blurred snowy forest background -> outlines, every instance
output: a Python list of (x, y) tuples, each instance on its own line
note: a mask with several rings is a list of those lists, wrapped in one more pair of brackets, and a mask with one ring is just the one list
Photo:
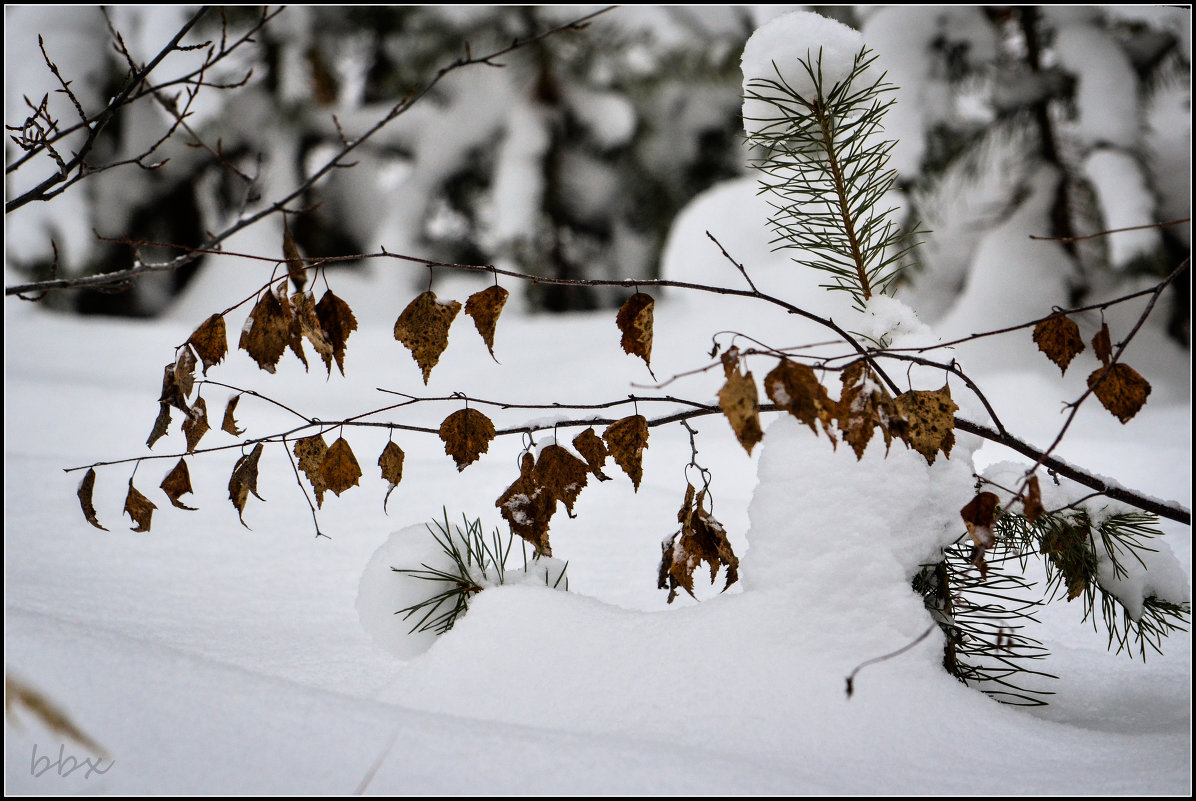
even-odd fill
[[(353, 168), (333, 170), (290, 204), (290, 226), (304, 256), (336, 256), (386, 250), (450, 262), (499, 265), (547, 276), (575, 278), (657, 277), (664, 241), (676, 214), (698, 193), (724, 179), (745, 175), (739, 55), (754, 28), (790, 7), (632, 7), (609, 10), (582, 31), (566, 31), (504, 56), (503, 67), (459, 70), (352, 153)], [(1048, 204), (1055, 237), (1182, 219), (1189, 215), (1190, 93), (1190, 11), (1178, 8), (840, 7), (817, 9), (861, 30), (900, 90), (886, 126), (900, 178), (894, 205), (932, 234), (905, 278), (904, 299), (931, 323), (946, 315), (968, 280), (980, 240), (1025, 204)], [(469, 47), (475, 56), (598, 9), (576, 7), (287, 7), (204, 75), (205, 85), (191, 103), (172, 80), (199, 67), (205, 51), (170, 52), (147, 82), (164, 88), (124, 107), (99, 134), (87, 158), (88, 170), (141, 157), (139, 163), (94, 172), (50, 203), (12, 203), (59, 168), (46, 150), (25, 154), (11, 136), (6, 140), (6, 283), (108, 272), (132, 267), (130, 247), (98, 240), (96, 235), (196, 246), (301, 185), (342, 148), (341, 136), (358, 137)], [(89, 116), (120, 91), (130, 71), (111, 34), (119, 30), (135, 62), (148, 63), (195, 10), (182, 6), (94, 8), (6, 8), (6, 125), (19, 137), (44, 94), (49, 117), (65, 130), (79, 118), (38, 49), (38, 36)], [(1041, 305), (1069, 305), (1165, 275), (1189, 252), (1188, 225), (1063, 244), (1041, 286)], [(52, 293), (44, 302), (83, 313), (161, 315), (206, 261), (201, 257), (182, 270), (145, 276), (120, 292)], [(621, 295), (589, 287), (529, 288), (528, 309), (557, 311), (612, 306)], [(206, 14), (183, 42), (217, 41), (234, 38), (262, 20), (260, 8), (238, 7)], [(1185, 344), (1188, 337), (1187, 273), (1171, 292), (1170, 335)], [(78, 130), (56, 142), (66, 156), (83, 141)], [(179, 252), (144, 249), (145, 259), (168, 259)], [(164, 142), (180, 108), (190, 116)], [(410, 270), (411, 287), (425, 279)]]

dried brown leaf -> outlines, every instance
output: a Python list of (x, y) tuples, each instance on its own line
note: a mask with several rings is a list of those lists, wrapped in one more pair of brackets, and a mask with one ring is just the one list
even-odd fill
[(93, 497), (96, 474), (94, 468), (89, 468), (78, 488), (77, 493), (83, 513), (88, 522), (97, 528), (105, 531), (109, 531), (99, 523), (93, 503)]
[(341, 436), (329, 448), (323, 459), (323, 475), (326, 486), (338, 496), (351, 487), (358, 486), (362, 472), (348, 442)]
[(633, 415), (614, 422), (604, 431), (603, 438), (607, 445), (611, 456), (632, 481), (636, 492), (642, 480), (642, 451), (648, 447), (649, 430), (646, 418), (640, 415)]
[(835, 416), (836, 405), (818, 379), (812, 368), (804, 364), (784, 359), (763, 379), (767, 397), (775, 404), (809, 426), (812, 432), (818, 434), (817, 421), (836, 448), (838, 442), (830, 430)]
[(1091, 343), (1093, 347), (1096, 357), (1101, 361), (1102, 365), (1107, 366), (1110, 364), (1112, 353), (1111, 339), (1109, 329), (1106, 323), (1102, 323), (1102, 327), (1094, 336)]
[(959, 409), (951, 397), (948, 384), (938, 391), (909, 391), (898, 395), (895, 401), (896, 408), (906, 422), (899, 435), (909, 447), (922, 454), (932, 465), (939, 450), (948, 458), (955, 441), (954, 432), (954, 413)]
[(858, 360), (845, 367), (841, 375), (843, 387), (837, 411), (838, 426), (844, 440), (850, 444), (858, 459), (861, 459), (875, 428), (880, 428), (888, 451), (893, 435), (900, 435), (904, 429), (905, 421), (893, 400), (865, 360)]
[(1068, 602), (1081, 596), (1087, 588), (1090, 574), (1086, 567), (1095, 561), (1089, 547), (1090, 532), (1088, 528), (1065, 519), (1057, 526), (1048, 526), (1041, 542), (1040, 550), (1063, 576), (1068, 590)]
[(480, 291), (468, 297), (463, 311), (473, 318), (477, 329), (487, 346), (490, 354), (494, 359), (494, 338), (498, 319), (509, 295), (508, 291), (501, 286), (495, 285)]
[(127, 496), (125, 502), (124, 510), (137, 525), (130, 530), (136, 532), (150, 532), (152, 513), (157, 507), (133, 486), (132, 478), (130, 478)]
[(727, 376), (727, 381), (718, 393), (720, 407), (727, 418), (740, 443), (750, 455), (753, 448), (763, 437), (759, 419), (758, 392), (751, 372), (742, 375), (739, 370), (738, 348), (733, 348), (722, 356), (723, 365)]
[(213, 314), (192, 333), (186, 344), (190, 345), (203, 363), (203, 371), (205, 375), (210, 367), (214, 366), (224, 359), (228, 349), (226, 326), (222, 314)]
[(538, 484), (535, 477), (535, 459), (529, 452), (522, 456), (520, 476), (497, 500), (495, 505), (509, 524), (512, 533), (521, 537), (535, 548), (537, 555), (551, 556), (552, 552), (548, 537), (549, 522), (557, 507), (557, 502), (546, 489)]
[(289, 277), (294, 287), (296, 293), (301, 293), (308, 281), (304, 262), (288, 227), (284, 226), (283, 253), (287, 265)]
[[(160, 409), (152, 431), (147, 440), (147, 447), (152, 448), (156, 441), (166, 434), (171, 420), (171, 416), (170, 405), (165, 402), (159, 402)], [(168, 366), (167, 370), (172, 370), (172, 366)]]
[[(285, 283), (278, 285), (277, 296), (282, 312), (287, 321), (286, 345), (299, 359), (305, 367), (305, 371), (309, 370), (309, 365), (302, 344), (303, 339), (301, 322), (296, 309), (285, 291)], [(296, 297), (301, 297), (301, 293), (297, 293)]]
[(238, 436), (244, 433), (245, 429), (239, 428), (234, 416), (235, 410), (239, 401), (240, 395), (237, 395), (230, 398), (227, 404), (223, 417), (222, 430), (234, 436)]
[(263, 500), (257, 491), (258, 465), (263, 449), (263, 444), (259, 442), (250, 453), (239, 458), (234, 467), (229, 484), (229, 493), (230, 499), (237, 510), (242, 525), (248, 528), (243, 519), (243, 513), (250, 491), (256, 497)]
[[(198, 360), (190, 347), (184, 346), (179, 353), (175, 364), (174, 377), (184, 401), (188, 398), (192, 391), (195, 379), (194, 372)], [(180, 410), (187, 411), (186, 406), (180, 406)]]
[(186, 400), (186, 395), (178, 379), (177, 368), (177, 363), (172, 363), (165, 366), (162, 387), (159, 402), (171, 405), (185, 413), (189, 412), (190, 408)]
[(160, 487), (168, 497), (173, 506), (180, 509), (193, 511), (197, 509), (183, 504), (180, 500), (181, 496), (193, 492), (187, 465), (181, 457), (175, 467), (169, 472), (160, 485)]
[(466, 408), (450, 414), (441, 424), (439, 434), (445, 445), (445, 452), (454, 458), (459, 471), (476, 461), (482, 453), (486, 453), (490, 442), (495, 436), (495, 426), (484, 414), (473, 409)]
[(182, 423), (182, 429), (186, 437), (188, 454), (194, 452), (200, 440), (210, 427), (206, 411), (206, 401), (201, 397), (196, 400), (191, 410)]
[(316, 302), (312, 293), (295, 293), (291, 298), (291, 305), (302, 336), (308, 340), (323, 360), (330, 376), (332, 360), (335, 354), (335, 350), (322, 328), (316, 309)]
[(458, 301), (436, 302), (436, 295), (428, 290), (414, 299), (402, 312), (395, 324), (394, 337), (408, 348), (422, 371), (424, 382), (428, 383), (431, 371), (448, 345), (448, 332), (453, 321), (462, 308)]
[(328, 487), (325, 481), (323, 472), (324, 458), (328, 450), (327, 446), (321, 434), (316, 434), (309, 437), (297, 440), (294, 445), (293, 452), (298, 460), (298, 468), (303, 471), (312, 487), (317, 500), (317, 506), (321, 509), (324, 494)]
[(980, 492), (960, 510), (960, 514), (965, 523), (968, 533), (974, 544), (971, 555), (971, 563), (979, 568), (982, 578), (987, 576), (987, 564), (984, 559), (985, 553), (997, 542), (994, 530), (996, 508), (999, 500), (998, 496), (991, 492)]
[(1033, 525), (1045, 514), (1045, 510), (1042, 501), (1039, 481), (1036, 475), (1030, 478), (1027, 486), (1027, 490), (1022, 499), (1024, 515), (1029, 523)]
[(316, 314), (326, 339), (333, 348), (333, 356), (343, 376), (344, 374), (344, 358), (347, 339), (353, 330), (357, 330), (357, 322), (348, 304), (329, 290), (325, 292), (320, 301), (316, 306)]
[(273, 374), (280, 359), (286, 349), (290, 338), (291, 316), (285, 313), (277, 295), (273, 291), (267, 290), (262, 295), (243, 327), (238, 347), (246, 351), (261, 369)]
[(596, 435), (594, 430), (591, 426), (573, 439), (572, 443), (574, 447), (586, 461), (590, 470), (599, 480), (604, 481), (610, 480), (610, 477), (604, 474), (601, 469), (604, 465), (609, 454), (605, 444), (601, 438)]
[(705, 490), (695, 495), (695, 489), (689, 484), (678, 518), (681, 527), (670, 540), (662, 544), (662, 558), (659, 569), (658, 588), (669, 590), (668, 603), (674, 601), (678, 587), (685, 589), (692, 597), (694, 586), (693, 574), (704, 560), (708, 565), (712, 582), (716, 579), (719, 567), (727, 567), (727, 576), (723, 591), (737, 581), (739, 561), (734, 553), (724, 528), (704, 507)]
[(1033, 334), (1033, 339), (1043, 353), (1061, 368), (1061, 374), (1065, 372), (1072, 359), (1084, 350), (1084, 344), (1077, 324), (1061, 312), (1057, 312), (1036, 325)]
[[(38, 690), (5, 673), (5, 707), (6, 717), (15, 717), (12, 710), (21, 705), (55, 734), (73, 740), (102, 758), (107, 758), (107, 752), (101, 745), (76, 726), (66, 713)], [(75, 768), (68, 769), (64, 775), (69, 775)], [(58, 762), (58, 769), (61, 773), (62, 763)]]
[(1137, 371), (1125, 364), (1119, 362), (1098, 369), (1089, 376), (1088, 384), (1103, 406), (1124, 424), (1134, 417), (1144, 404), (1151, 391), (1151, 385)]
[(382, 478), (388, 482), (389, 486), (384, 501), (384, 514), (386, 511), (386, 505), (390, 495), (401, 480), (405, 453), (391, 440), (385, 447), (378, 460)]
[(561, 446), (554, 444), (546, 447), (542, 450), (535, 465), (535, 482), (546, 490), (553, 499), (564, 503), (569, 517), (574, 517), (573, 509), (576, 499), (580, 492), (587, 484), (588, 469), (587, 464)]
[(638, 356), (643, 359), (651, 374), (650, 361), (653, 337), (654, 298), (644, 293), (637, 292), (624, 303), (617, 314), (616, 323), (622, 335), (621, 344), (626, 354)]

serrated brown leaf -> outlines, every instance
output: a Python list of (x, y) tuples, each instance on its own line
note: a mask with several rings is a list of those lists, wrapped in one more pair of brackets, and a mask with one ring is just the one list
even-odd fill
[(395, 324), (394, 337), (409, 349), (422, 372), (425, 384), (428, 383), (431, 371), (448, 345), (448, 332), (453, 321), (462, 308), (458, 301), (437, 302), (435, 293), (426, 291), (414, 299), (400, 315)]
[(357, 329), (357, 322), (348, 304), (329, 290), (325, 292), (316, 307), (316, 315), (326, 339), (333, 348), (333, 356), (343, 376), (346, 343), (351, 332)]
[(235, 410), (239, 401), (240, 395), (237, 395), (230, 398), (227, 404), (223, 417), (222, 430), (234, 436), (238, 436), (244, 433), (245, 429), (239, 428), (234, 417)]
[(190, 408), (186, 401), (186, 394), (183, 390), (178, 379), (177, 371), (177, 363), (170, 363), (165, 366), (161, 392), (159, 402), (171, 405), (185, 413), (189, 412)]
[(545, 447), (541, 452), (535, 466), (535, 482), (546, 490), (553, 499), (564, 503), (569, 517), (574, 517), (573, 509), (576, 499), (580, 492), (587, 484), (588, 469), (587, 464), (561, 446), (554, 444)]
[(1102, 365), (1107, 366), (1110, 364), (1112, 353), (1111, 339), (1109, 329), (1106, 323), (1102, 323), (1102, 327), (1094, 336), (1091, 342), (1096, 356), (1101, 361)]
[(200, 440), (210, 427), (206, 411), (206, 401), (201, 397), (196, 400), (191, 410), (182, 423), (182, 429), (186, 437), (188, 453), (193, 453)]
[(1043, 353), (1061, 368), (1061, 374), (1065, 372), (1072, 359), (1084, 350), (1084, 344), (1077, 324), (1061, 312), (1057, 312), (1036, 325), (1033, 334), (1033, 339)]
[(1088, 377), (1088, 384), (1103, 406), (1124, 424), (1134, 417), (1144, 404), (1151, 391), (1151, 385), (1136, 370), (1121, 362), (1097, 369)]
[(308, 340), (323, 360), (329, 375), (335, 352), (333, 345), (328, 339), (320, 323), (316, 309), (316, 302), (312, 293), (299, 293), (294, 294), (291, 298), (291, 305), (302, 336)]
[(723, 365), (727, 376), (727, 381), (718, 393), (720, 407), (727, 418), (739, 442), (750, 455), (754, 445), (764, 438), (759, 419), (759, 409), (757, 388), (750, 370), (745, 374), (740, 374), (739, 367), (738, 350), (733, 348), (722, 356)]
[(480, 291), (468, 297), (463, 311), (473, 318), (476, 328), (486, 344), (491, 355), (494, 359), (494, 338), (496, 330), (497, 321), (510, 293), (501, 286), (495, 285)]
[(549, 522), (557, 507), (557, 502), (546, 489), (537, 483), (535, 475), (535, 459), (529, 452), (522, 456), (520, 477), (497, 499), (495, 504), (509, 524), (512, 533), (521, 537), (535, 548), (537, 555), (551, 556), (552, 552), (548, 537)]
[[(301, 322), (296, 309), (285, 291), (285, 282), (277, 288), (277, 297), (283, 314), (287, 321), (286, 345), (295, 354), (304, 365), (305, 371), (309, 371), (309, 365), (302, 344), (303, 339)], [(301, 293), (296, 293), (296, 297), (302, 297)]]
[(704, 560), (709, 566), (712, 583), (716, 578), (719, 568), (726, 565), (727, 576), (723, 591), (737, 581), (739, 560), (734, 553), (724, 528), (704, 507), (705, 490), (696, 494), (692, 485), (688, 485), (685, 500), (678, 515), (681, 527), (670, 540), (662, 544), (662, 557), (659, 569), (658, 588), (669, 590), (668, 603), (674, 601), (679, 586), (693, 597), (694, 581), (693, 574)]
[[(194, 371), (198, 361), (190, 347), (185, 345), (181, 350), (176, 359), (174, 374), (179, 390), (185, 403), (193, 390), (195, 378)], [(189, 411), (183, 406), (179, 406), (182, 411)]]
[(948, 384), (938, 391), (909, 391), (898, 395), (895, 401), (896, 408), (906, 422), (898, 434), (908, 446), (924, 456), (929, 464), (933, 464), (939, 450), (948, 458), (955, 441), (954, 432), (954, 414), (958, 407), (951, 398)]
[(1027, 489), (1022, 498), (1024, 515), (1029, 523), (1033, 525), (1045, 514), (1038, 477), (1036, 475), (1031, 477), (1027, 485)]
[(147, 447), (152, 449), (157, 440), (166, 434), (171, 420), (170, 404), (161, 401), (159, 404), (160, 409), (152, 431), (147, 440)]
[(382, 478), (388, 482), (389, 486), (384, 501), (384, 514), (386, 511), (386, 505), (390, 495), (402, 479), (403, 466), (405, 453), (391, 440), (385, 447), (378, 460)]
[(646, 418), (640, 415), (633, 415), (614, 422), (605, 430), (602, 438), (607, 444), (610, 454), (618, 465), (631, 479), (636, 493), (642, 479), (642, 451), (648, 447), (649, 430)]
[(490, 442), (495, 436), (494, 424), (483, 414), (473, 409), (465, 408), (448, 416), (441, 424), (439, 434), (445, 445), (445, 452), (454, 458), (459, 471), (476, 461), (482, 453), (486, 453)]
[(195, 511), (195, 507), (190, 507), (179, 501), (182, 495), (192, 493), (193, 491), (189, 475), (189, 470), (184, 459), (180, 458), (175, 467), (169, 472), (160, 485), (160, 487), (168, 497), (173, 506), (180, 509)]
[(764, 378), (765, 395), (775, 404), (809, 426), (812, 432), (818, 434), (817, 421), (837, 449), (837, 441), (830, 429), (835, 415), (835, 405), (811, 368), (807, 365), (783, 358), (778, 365)]
[(843, 440), (850, 444), (858, 459), (861, 459), (875, 428), (879, 428), (884, 438), (887, 452), (894, 435), (900, 435), (904, 429), (905, 421), (892, 398), (864, 359), (848, 364), (841, 374), (843, 388), (837, 410), (837, 421)]
[(242, 525), (248, 528), (243, 519), (243, 513), (250, 491), (256, 497), (264, 501), (257, 491), (258, 465), (263, 448), (263, 444), (259, 442), (250, 453), (239, 458), (234, 467), (229, 484), (229, 493), (230, 499), (237, 510)]
[(304, 262), (288, 227), (284, 226), (283, 253), (288, 269), (288, 274), (296, 293), (301, 293), (307, 282), (307, 276)]
[(290, 336), (291, 322), (290, 315), (285, 313), (276, 294), (267, 288), (253, 309), (242, 330), (238, 347), (246, 351), (261, 369), (272, 374), (276, 372), (276, 367), (287, 347)]
[(573, 439), (572, 443), (574, 447), (586, 461), (590, 471), (601, 481), (607, 481), (611, 478), (604, 474), (601, 469), (604, 465), (609, 454), (605, 444), (601, 438), (596, 435), (594, 430), (591, 426)]
[(959, 512), (965, 523), (968, 533), (974, 544), (971, 555), (971, 563), (979, 568), (982, 578), (987, 576), (987, 564), (984, 559), (984, 555), (996, 542), (994, 529), (996, 508), (999, 500), (998, 496), (991, 492), (980, 492)]
[(349, 444), (344, 438), (340, 437), (328, 449), (324, 456), (322, 473), (326, 486), (338, 496), (351, 487), (358, 486), (362, 472)]
[(637, 292), (622, 305), (616, 317), (616, 324), (622, 334), (621, 344), (626, 354), (638, 356), (643, 359), (651, 374), (650, 360), (653, 338), (654, 299), (648, 294)]
[(317, 506), (321, 509), (324, 494), (328, 487), (325, 482), (323, 472), (324, 458), (328, 449), (322, 435), (316, 434), (312, 436), (297, 440), (294, 446), (293, 451), (298, 460), (298, 468), (303, 471), (312, 487), (317, 500)]
[(186, 344), (190, 345), (203, 363), (203, 370), (205, 377), (209, 368), (217, 364), (224, 359), (228, 349), (226, 326), (222, 314), (213, 314), (192, 333)]
[(93, 497), (96, 474), (94, 468), (89, 468), (78, 488), (77, 493), (83, 513), (88, 522), (100, 530), (109, 531), (99, 523), (93, 503)]
[(130, 530), (137, 532), (150, 532), (152, 513), (157, 507), (134, 487), (130, 478), (124, 510), (137, 525)]

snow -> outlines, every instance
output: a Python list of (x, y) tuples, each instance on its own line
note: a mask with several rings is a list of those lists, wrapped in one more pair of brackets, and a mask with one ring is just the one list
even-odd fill
[(1123, 147), (1133, 147), (1139, 140), (1141, 114), (1137, 92), (1137, 78), (1127, 56), (1110, 34), (1083, 19), (1071, 21), (1057, 30), (1054, 48), (1059, 65), (1077, 76), (1076, 103), (1079, 118), (1075, 121), (1076, 134), (1085, 145), (1106, 144)]
[[(1131, 155), (1124, 152), (1102, 148), (1089, 155), (1084, 162), (1084, 173), (1094, 190), (1103, 214), (1103, 229), (1108, 230), (1151, 225), (1156, 222), (1155, 203), (1141, 168)], [(1156, 227), (1118, 233), (1108, 237), (1109, 261), (1116, 268), (1123, 268), (1138, 257), (1153, 255), (1162, 247), (1161, 232)]]

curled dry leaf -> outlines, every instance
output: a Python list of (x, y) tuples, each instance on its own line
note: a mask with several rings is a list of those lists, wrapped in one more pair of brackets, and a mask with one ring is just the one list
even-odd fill
[(741, 375), (739, 368), (738, 348), (733, 348), (721, 356), (727, 380), (718, 393), (720, 407), (727, 418), (737, 438), (749, 455), (754, 447), (763, 437), (759, 416), (758, 394), (751, 371)]
[[(286, 345), (299, 359), (303, 364), (306, 371), (310, 369), (302, 345), (303, 336), (298, 312), (285, 292), (285, 283), (279, 285), (277, 293), (280, 308), (287, 322)], [(301, 293), (297, 293), (297, 297), (301, 297)]]
[(974, 544), (971, 556), (971, 563), (979, 568), (982, 577), (987, 577), (987, 564), (984, 559), (984, 555), (996, 542), (994, 528), (996, 508), (999, 500), (998, 496), (991, 492), (980, 492), (966, 506), (961, 509), (960, 514), (965, 523), (968, 533)]
[(184, 404), (178, 407), (184, 411), (188, 411), (185, 405), (187, 399), (193, 390), (195, 378), (194, 370), (197, 363), (197, 359), (190, 347), (185, 345), (180, 351), (175, 362), (174, 378), (176, 382)]
[(622, 335), (621, 342), (622, 347), (627, 354), (638, 356), (643, 359), (651, 374), (650, 361), (653, 337), (654, 298), (645, 293), (637, 292), (624, 303), (617, 314), (616, 323)]
[(1084, 350), (1084, 344), (1077, 324), (1061, 312), (1057, 312), (1036, 325), (1033, 334), (1033, 340), (1047, 357), (1061, 368), (1061, 374), (1065, 372), (1072, 359)]
[(239, 458), (234, 467), (229, 484), (229, 493), (230, 499), (237, 510), (242, 525), (248, 528), (243, 519), (243, 512), (250, 492), (261, 500), (265, 500), (257, 493), (258, 464), (263, 450), (263, 444), (259, 442), (250, 453)]
[(201, 397), (196, 400), (191, 410), (187, 415), (182, 424), (182, 429), (186, 437), (188, 453), (193, 453), (203, 435), (210, 429), (206, 411), (206, 401)]
[(462, 308), (459, 302), (453, 300), (443, 304), (436, 301), (436, 295), (429, 290), (414, 299), (402, 312), (395, 324), (394, 337), (409, 349), (422, 372), (425, 384), (428, 383), (431, 371), (448, 345), (448, 332), (453, 321)]
[[(159, 413), (155, 421), (154, 426), (147, 440), (147, 447), (152, 448), (156, 441), (166, 434), (171, 420), (170, 404), (163, 402), (159, 402)], [(168, 370), (172, 368), (168, 366)]]
[(765, 393), (773, 403), (810, 427), (811, 432), (818, 433), (815, 423), (819, 423), (836, 448), (838, 442), (830, 430), (835, 416), (835, 405), (811, 368), (807, 365), (783, 358), (778, 365), (764, 378)]
[(904, 429), (905, 421), (890, 395), (864, 360), (859, 360), (846, 366), (841, 375), (843, 387), (838, 407), (838, 425), (844, 440), (850, 444), (857, 456), (857, 460), (861, 459), (875, 428), (880, 428), (888, 451), (893, 435), (900, 435)]
[(609, 454), (605, 444), (601, 438), (596, 435), (594, 430), (591, 426), (573, 439), (572, 443), (574, 447), (586, 461), (589, 469), (599, 480), (604, 481), (610, 480), (610, 477), (604, 474), (601, 469), (604, 465)]
[(273, 374), (280, 359), (287, 347), (290, 338), (291, 316), (285, 313), (277, 295), (268, 289), (264, 292), (247, 319), (242, 331), (238, 347), (246, 351), (262, 370)]
[(496, 330), (497, 321), (510, 293), (501, 286), (495, 285), (480, 291), (468, 297), (464, 309), (465, 313), (473, 318), (478, 332), (486, 344), (491, 355), (494, 359), (494, 338)]
[(307, 476), (317, 500), (317, 506), (321, 509), (324, 494), (328, 487), (325, 482), (323, 473), (324, 459), (328, 449), (321, 433), (313, 436), (297, 440), (292, 450), (298, 461), (298, 468)]
[(1036, 524), (1041, 517), (1046, 513), (1042, 502), (1039, 481), (1037, 475), (1031, 477), (1027, 485), (1027, 489), (1022, 498), (1024, 515), (1031, 525)]
[(189, 406), (186, 401), (186, 394), (179, 382), (177, 372), (177, 363), (172, 363), (165, 366), (162, 387), (159, 399), (160, 403), (168, 404), (177, 408), (185, 413), (189, 412)]
[(130, 478), (124, 510), (137, 525), (130, 530), (137, 532), (150, 532), (152, 513), (157, 507), (134, 487)]
[(439, 434), (445, 445), (445, 452), (454, 458), (459, 471), (476, 461), (482, 453), (487, 452), (490, 441), (495, 437), (495, 428), (492, 422), (482, 413), (466, 407), (448, 416), (441, 424)]
[(695, 495), (694, 486), (688, 485), (684, 503), (677, 517), (681, 527), (671, 538), (662, 544), (662, 559), (659, 567), (658, 588), (669, 590), (668, 602), (675, 600), (677, 587), (682, 587), (693, 597), (694, 582), (693, 575), (703, 560), (709, 566), (712, 583), (716, 578), (719, 568), (724, 565), (727, 569), (724, 591), (737, 581), (739, 560), (734, 553), (724, 528), (713, 516), (704, 509), (705, 490)]
[(213, 314), (192, 333), (186, 344), (190, 345), (203, 363), (203, 371), (205, 375), (210, 367), (214, 366), (224, 359), (228, 349), (226, 326), (222, 314)]
[[(325, 338), (332, 348), (332, 354), (340, 371), (344, 376), (344, 358), (347, 339), (353, 330), (357, 330), (357, 322), (348, 304), (328, 289), (315, 307), (316, 315)], [(331, 366), (325, 357), (326, 365), (330, 373)]]
[(1091, 342), (1096, 356), (1106, 368), (1110, 364), (1112, 353), (1111, 337), (1107, 323), (1102, 323), (1101, 329), (1094, 336)]
[(554, 502), (559, 501), (564, 503), (569, 517), (574, 517), (573, 508), (577, 497), (587, 483), (588, 468), (586, 463), (561, 446), (554, 444), (546, 447), (542, 450), (535, 465), (535, 482), (545, 489)]
[(240, 395), (235, 395), (229, 399), (223, 417), (222, 430), (234, 436), (238, 436), (244, 433), (245, 429), (239, 428), (234, 416), (237, 405), (239, 401)]
[(951, 397), (948, 384), (937, 391), (909, 391), (898, 395), (895, 401), (896, 409), (906, 422), (898, 434), (909, 447), (921, 453), (932, 465), (939, 450), (948, 458), (955, 441), (954, 432), (954, 413), (959, 409)]
[(637, 493), (642, 477), (642, 451), (648, 447), (649, 430), (646, 418), (640, 415), (633, 415), (614, 422), (605, 430), (603, 437), (614, 460), (633, 482), (633, 486)]
[(351, 487), (358, 486), (362, 472), (348, 442), (341, 436), (328, 449), (323, 458), (322, 470), (325, 486), (338, 496)]
[(325, 334), (317, 314), (314, 294), (297, 292), (291, 297), (291, 305), (302, 336), (308, 340), (323, 360), (330, 376), (332, 361), (334, 357), (335, 349)]
[(497, 500), (495, 505), (508, 523), (513, 534), (519, 536), (534, 547), (538, 555), (551, 556), (552, 552), (548, 537), (549, 522), (557, 507), (557, 502), (546, 489), (537, 482), (535, 474), (535, 459), (529, 452), (522, 456), (520, 475)]
[(1088, 384), (1103, 406), (1124, 424), (1134, 417), (1144, 404), (1151, 391), (1151, 385), (1136, 370), (1121, 362), (1097, 369), (1088, 377)]
[(384, 514), (386, 511), (386, 505), (390, 495), (402, 479), (403, 466), (405, 453), (391, 440), (385, 447), (378, 460), (382, 478), (388, 482), (389, 486), (384, 499)]
[(284, 226), (283, 253), (287, 265), (289, 277), (297, 294), (302, 292), (307, 282), (306, 266), (288, 227)]
[(89, 468), (78, 487), (77, 494), (85, 517), (90, 524), (101, 530), (109, 531), (99, 523), (93, 503), (93, 497), (96, 474), (94, 468)]
[(178, 463), (167, 475), (161, 483), (160, 487), (168, 497), (173, 506), (180, 509), (193, 511), (197, 509), (183, 504), (180, 500), (182, 495), (192, 493), (193, 491), (189, 475), (189, 470), (184, 459), (180, 458)]

